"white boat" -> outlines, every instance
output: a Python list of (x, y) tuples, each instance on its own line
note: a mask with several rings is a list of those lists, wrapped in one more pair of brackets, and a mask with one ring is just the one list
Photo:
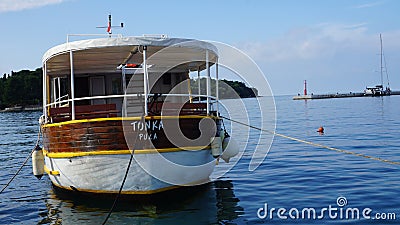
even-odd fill
[(365, 95), (377, 96), (381, 96), (386, 95), (385, 89), (384, 91), (383, 89), (383, 85), (377, 85), (374, 87), (366, 87), (366, 88), (364, 92)]
[[(239, 151), (231, 145), (223, 151), (222, 144), (230, 139), (221, 127), (222, 120), (219, 116), (218, 103), (218, 95), (211, 95), (211, 82), (207, 82), (206, 94), (192, 93), (190, 87), (189, 72), (203, 72), (208, 80), (212, 79), (211, 67), (218, 67), (218, 54), (216, 47), (210, 43), (191, 39), (169, 38), (164, 35), (156, 36), (130, 37), (114, 36), (110, 37), (75, 41), (62, 44), (49, 49), (43, 56), (43, 115), (40, 120), (43, 139), (43, 149), (35, 152), (34, 174), (40, 177), (42, 169), (48, 174), (53, 185), (62, 190), (96, 194), (116, 194), (123, 185), (121, 194), (153, 194), (182, 186), (202, 184), (209, 181), (209, 177), (220, 157), (227, 161)], [(218, 68), (214, 74), (218, 83)], [(44, 157), (44, 168), (41, 162), (42, 152)]]
[[(366, 87), (366, 89), (364, 91), (364, 95), (371, 96), (382, 96), (389, 95), (391, 94), (391, 90), (390, 88), (388, 74), (386, 68), (386, 61), (384, 64), (384, 57), (382, 40), (382, 36), (380, 33), (380, 67), (381, 83), (373, 87)], [(387, 80), (387, 86), (388, 87), (384, 88), (383, 81), (383, 77), (384, 67), (385, 69)], [(385, 67), (384, 65), (385, 63)]]
[(1, 111), (4, 112), (19, 112), (23, 111), (23, 107), (21, 106), (16, 106), (12, 107), (8, 107)]

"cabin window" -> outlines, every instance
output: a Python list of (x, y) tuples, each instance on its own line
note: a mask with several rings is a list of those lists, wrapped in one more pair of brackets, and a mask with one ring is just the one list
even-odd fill
[(164, 86), (165, 85), (171, 85), (171, 74), (169, 73), (164, 74), (162, 77)]
[(122, 90), (121, 79), (120, 77), (113, 77), (111, 80), (111, 94), (114, 95), (122, 94)]
[[(105, 81), (104, 76), (96, 76), (94, 77), (90, 77), (90, 96), (104, 96), (105, 94)], [(91, 100), (91, 102), (92, 105), (101, 104), (106, 104), (106, 100), (104, 99), (95, 99)]]
[[(65, 100), (67, 100), (69, 97), (69, 81), (67, 77), (56, 77), (51, 79), (51, 86), (52, 88), (50, 89), (51, 93), (51, 102), (59, 102)], [(69, 104), (67, 103), (63, 103), (63, 105), (65, 104)]]
[[(75, 98), (88, 97), (89, 95), (89, 78), (87, 77), (76, 77), (75, 80), (74, 84), (75, 88)], [(79, 101), (75, 101), (75, 105), (88, 105), (90, 104), (90, 100), (83, 100)]]

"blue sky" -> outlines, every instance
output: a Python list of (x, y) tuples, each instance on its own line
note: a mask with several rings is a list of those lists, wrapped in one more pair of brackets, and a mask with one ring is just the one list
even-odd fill
[(35, 69), (41, 66), (41, 59), (44, 52), (55, 45), (65, 42), (67, 34), (86, 33), (106, 33), (94, 27), (107, 24), (107, 14), (112, 13), (114, 24), (125, 22), (125, 29), (113, 31), (128, 36), (147, 34), (166, 34), (170, 37), (184, 37), (223, 42), (236, 47), (248, 54), (260, 66), (276, 95), (295, 94), (302, 91), (303, 80), (307, 79), (311, 93), (362, 91), (367, 85), (374, 85), (380, 83), (379, 66), (379, 34), (382, 33), (386, 63), (392, 89), (400, 90), (400, 5), (400, 1), (394, 0), (326, 0), (322, 1), (308, 0), (284, 0), (276, 1), (246, 0), (230, 1), (226, 0), (214, 1), (209, 0), (195, 1), (119, 1), (69, 0), (0, 0), (0, 18), (3, 32), (0, 38), (0, 74), (23, 69)]

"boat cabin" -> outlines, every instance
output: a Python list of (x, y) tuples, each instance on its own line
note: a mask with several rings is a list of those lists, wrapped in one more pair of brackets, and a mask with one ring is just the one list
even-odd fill
[[(43, 58), (43, 100), (44, 104), (43, 111), (46, 123), (53, 123), (84, 119), (119, 117), (182, 115), (217, 115), (217, 110), (218, 93), (211, 94), (211, 67), (215, 66), (215, 77), (218, 83), (217, 49), (209, 43), (187, 39), (174, 39), (161, 37), (111, 37), (70, 42), (55, 47), (46, 52)], [(197, 73), (197, 79), (204, 75), (207, 79), (207, 87), (198, 87), (199, 93), (192, 93), (189, 73)]]

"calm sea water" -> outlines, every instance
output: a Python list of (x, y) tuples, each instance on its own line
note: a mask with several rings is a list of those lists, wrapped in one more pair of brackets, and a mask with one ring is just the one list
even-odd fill
[[(251, 130), (249, 143), (243, 156), (230, 172), (213, 182), (200, 188), (179, 190), (154, 201), (128, 202), (119, 205), (109, 220), (108, 224), (295, 224), (400, 224), (400, 165), (393, 165), (303, 144), (276, 136), (264, 162), (256, 170), (249, 172), (248, 167), (259, 133)], [(277, 132), (283, 134), (337, 148), (400, 162), (400, 96), (361, 98), (333, 99), (306, 101), (293, 101), (288, 95), (275, 98), (277, 110)], [(0, 196), (0, 224), (101, 224), (111, 206), (111, 202), (103, 201), (67, 198), (56, 195), (47, 176), (38, 181), (31, 173), (30, 161), (12, 184)], [(0, 113), (1, 124), (0, 129), (0, 188), (8, 181), (34, 146), (37, 135), (39, 111), (34, 113)], [(347, 209), (359, 210), (360, 219), (346, 219)], [(302, 217), (303, 208), (316, 210), (316, 218)], [(246, 104), (251, 108), (257, 105), (256, 99), (246, 99)], [(397, 219), (385, 220), (372, 219), (379, 216), (393, 217), (394, 212)], [(368, 214), (371, 219), (365, 219), (361, 212), (367, 208), (372, 209)], [(325, 135), (319, 135), (316, 131), (322, 124), (325, 128)], [(215, 173), (227, 166), (221, 162)], [(347, 204), (337, 203), (337, 199), (346, 200)], [(288, 219), (278, 218), (278, 208), (282, 208), (280, 216)], [(253, 112), (252, 118), (257, 118), (257, 114)], [(298, 219), (295, 211), (299, 211)]]

